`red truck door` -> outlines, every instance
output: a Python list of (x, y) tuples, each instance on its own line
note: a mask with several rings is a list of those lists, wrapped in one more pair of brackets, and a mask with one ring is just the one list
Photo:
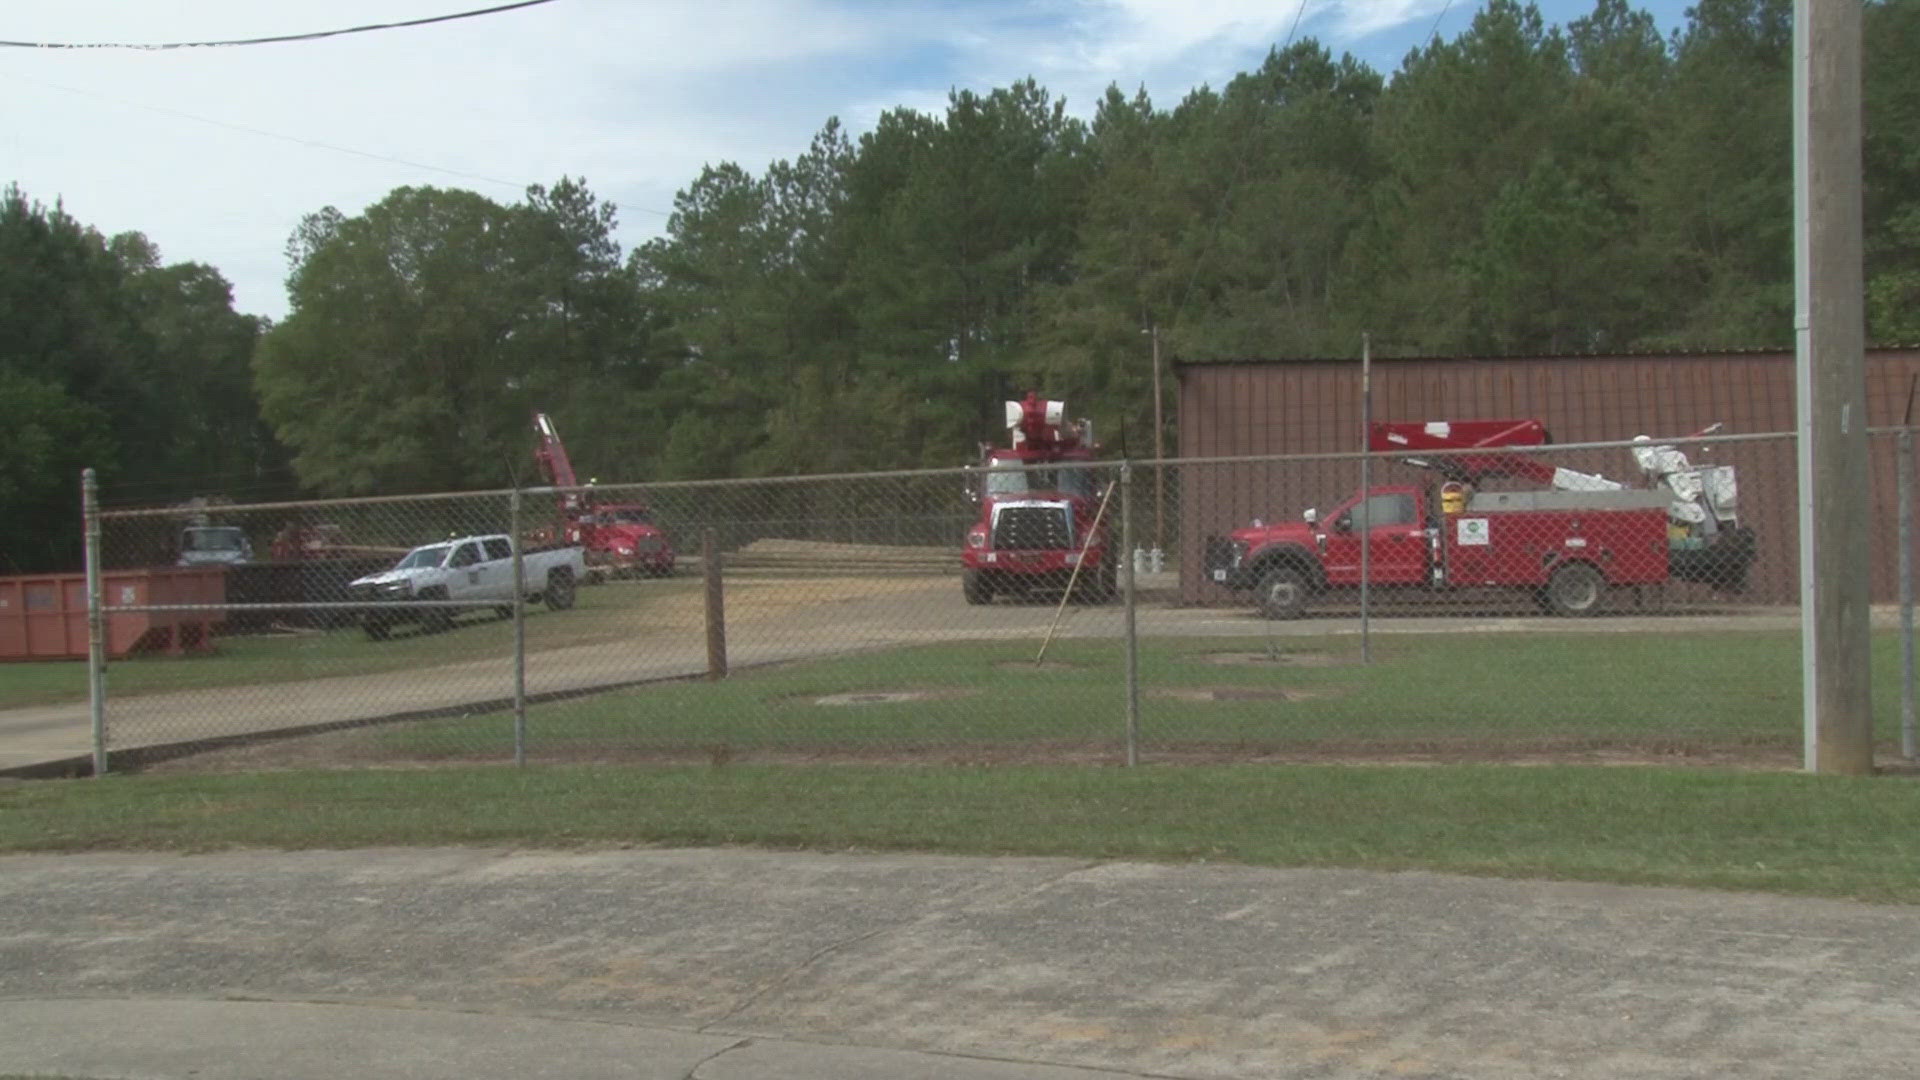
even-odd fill
[(1369, 532), (1370, 581), (1374, 584), (1420, 584), (1426, 580), (1428, 544), (1416, 497), (1413, 492), (1375, 492), (1363, 500), (1357, 499), (1336, 511), (1325, 536), (1324, 568), (1329, 585), (1359, 585), (1361, 578), (1361, 531)]

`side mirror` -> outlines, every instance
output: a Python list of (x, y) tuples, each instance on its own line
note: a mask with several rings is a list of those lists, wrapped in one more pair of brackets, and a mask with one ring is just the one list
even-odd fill
[(1303, 521), (1310, 526), (1317, 525), (1319, 520), (1319, 516), (1316, 509), (1310, 507), (1305, 510), (1303, 514)]
[(1350, 515), (1342, 515), (1333, 524), (1334, 531), (1345, 534), (1351, 532), (1353, 528), (1352, 519)]

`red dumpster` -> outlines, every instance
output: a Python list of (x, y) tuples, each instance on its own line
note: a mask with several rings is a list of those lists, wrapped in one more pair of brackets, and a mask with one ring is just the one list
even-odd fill
[[(102, 574), (103, 602), (107, 609), (105, 643), (109, 657), (120, 658), (137, 653), (163, 651), (173, 653), (211, 649), (211, 628), (223, 618), (219, 610), (148, 612), (114, 612), (113, 607), (182, 604), (219, 604), (225, 601), (224, 567), (109, 571)], [(81, 573), (0, 577), (0, 661), (84, 658), (89, 654), (85, 576)]]

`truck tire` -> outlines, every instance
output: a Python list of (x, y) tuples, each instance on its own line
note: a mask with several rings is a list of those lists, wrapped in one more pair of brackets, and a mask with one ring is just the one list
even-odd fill
[(553, 611), (567, 610), (574, 606), (575, 598), (575, 583), (572, 571), (564, 566), (549, 571), (543, 596), (546, 606)]
[(1290, 566), (1278, 566), (1266, 570), (1260, 577), (1257, 592), (1259, 609), (1266, 618), (1274, 620), (1289, 620), (1301, 617), (1305, 609), (1309, 588), (1306, 578), (1298, 569)]
[(1566, 617), (1584, 617), (1597, 613), (1603, 605), (1606, 589), (1606, 583), (1601, 573), (1590, 564), (1577, 562), (1564, 564), (1554, 571), (1541, 596), (1549, 612)]
[(983, 572), (976, 570), (964, 570), (962, 582), (963, 595), (967, 603), (973, 605), (982, 605), (990, 603), (993, 597), (993, 588)]

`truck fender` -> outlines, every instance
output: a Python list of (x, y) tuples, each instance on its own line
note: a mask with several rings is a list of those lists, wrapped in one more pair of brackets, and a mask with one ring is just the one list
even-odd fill
[(1316, 591), (1325, 589), (1325, 571), (1317, 553), (1299, 544), (1288, 543), (1267, 546), (1255, 549), (1247, 558), (1248, 575), (1256, 580), (1270, 568), (1283, 565), (1291, 566), (1297, 569), (1305, 576), (1310, 587)]

